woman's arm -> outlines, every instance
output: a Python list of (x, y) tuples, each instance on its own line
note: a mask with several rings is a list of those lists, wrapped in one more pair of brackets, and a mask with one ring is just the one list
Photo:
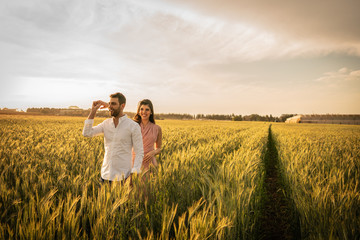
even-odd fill
[(154, 155), (156, 155), (160, 153), (162, 149), (162, 131), (160, 127), (159, 128), (157, 139), (155, 144)]
[(155, 143), (155, 149), (146, 154), (144, 158), (144, 162), (148, 162), (152, 161), (152, 163), (156, 166), (157, 166), (157, 162), (152, 160), (154, 159), (153, 157), (161, 152), (162, 148), (162, 131), (160, 127), (159, 128), (157, 139)]

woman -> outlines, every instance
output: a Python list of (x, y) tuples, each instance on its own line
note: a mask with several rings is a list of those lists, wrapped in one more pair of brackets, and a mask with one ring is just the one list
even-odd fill
[[(158, 164), (156, 160), (155, 156), (161, 152), (162, 140), (162, 132), (160, 126), (156, 125), (155, 123), (153, 105), (151, 101), (147, 99), (143, 99), (138, 103), (137, 112), (133, 119), (140, 125), (143, 139), (144, 156), (142, 164), (142, 169), (145, 173), (149, 170), (151, 165), (156, 167)], [(135, 155), (133, 152), (133, 163), (134, 161)]]

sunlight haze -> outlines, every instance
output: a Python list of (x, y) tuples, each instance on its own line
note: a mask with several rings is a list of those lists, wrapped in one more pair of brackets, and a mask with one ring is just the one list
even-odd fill
[(142, 1), (84, 0), (27, 0), (2, 1), (0, 8), (0, 56), (1, 70), (0, 107), (24, 109), (31, 107), (50, 107), (63, 108), (75, 105), (85, 109), (90, 108), (93, 100), (108, 101), (110, 93), (121, 92), (127, 97), (126, 111), (136, 112), (137, 101), (146, 98), (151, 99), (157, 113), (250, 114), (315, 113), (360, 114), (360, 16), (360, 2), (347, 0), (322, 2), (304, 1), (291, 2), (283, 0), (273, 1), (244, 1), (224, 0), (220, 5), (215, 1), (173, 1), (152, 0)]

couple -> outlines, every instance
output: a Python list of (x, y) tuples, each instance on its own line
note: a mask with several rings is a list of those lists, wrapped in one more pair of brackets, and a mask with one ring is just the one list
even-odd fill
[[(84, 125), (83, 134), (86, 138), (104, 134), (105, 154), (101, 170), (101, 182), (107, 181), (111, 183), (113, 181), (124, 181), (130, 177), (130, 184), (132, 173), (148, 172), (151, 165), (157, 166), (157, 162), (155, 156), (161, 152), (162, 138), (162, 132), (160, 126), (155, 124), (153, 106), (150, 100), (146, 99), (139, 102), (136, 115), (132, 121), (123, 111), (126, 103), (126, 99), (124, 95), (120, 93), (115, 93), (110, 95), (110, 103), (99, 100), (93, 102), (91, 111)], [(112, 118), (107, 119), (93, 128), (94, 119), (97, 111), (97, 109), (109, 108)]]

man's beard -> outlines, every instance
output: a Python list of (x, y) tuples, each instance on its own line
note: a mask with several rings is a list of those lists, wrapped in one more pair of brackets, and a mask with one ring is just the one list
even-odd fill
[(112, 111), (110, 111), (111, 116), (116, 117), (120, 114), (120, 107), (119, 109), (115, 109)]

